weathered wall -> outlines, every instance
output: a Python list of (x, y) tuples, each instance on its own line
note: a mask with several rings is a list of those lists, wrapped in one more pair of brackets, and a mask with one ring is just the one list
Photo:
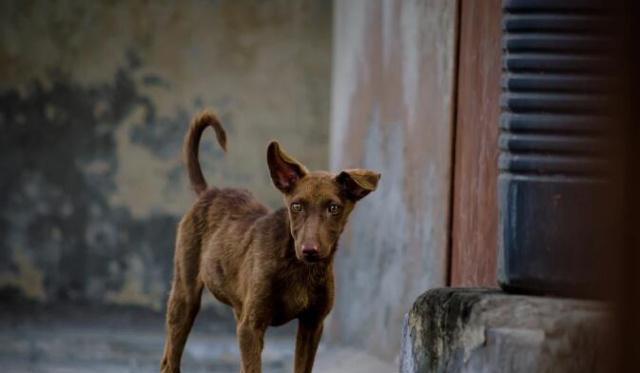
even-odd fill
[(271, 186), (266, 169), (265, 150), (268, 139), (277, 138), (312, 168), (326, 168), (327, 157), (332, 4), (328, 1), (193, 1), (182, 2), (106, 1), (93, 2), (3, 1), (0, 5), (0, 288), (5, 296), (19, 294), (42, 301), (81, 300), (161, 307), (170, 281), (173, 239), (177, 220), (194, 200), (180, 159), (182, 139), (191, 115), (204, 107), (216, 107), (230, 136), (230, 151), (224, 158), (209, 134), (202, 148), (203, 167), (210, 183), (246, 186), (271, 205), (278, 205), (281, 199)]
[(403, 317), (417, 296), (427, 289), (445, 285), (447, 277), (454, 86), (457, 2), (445, 0), (408, 1), (394, 0), (364, 1), (337, 1), (335, 6), (333, 80), (330, 157), (332, 168), (365, 167), (376, 169), (383, 173), (379, 189), (359, 204), (341, 241), (341, 247), (336, 259), (337, 277), (337, 301), (328, 330), (332, 338), (362, 346), (388, 359), (398, 354)]

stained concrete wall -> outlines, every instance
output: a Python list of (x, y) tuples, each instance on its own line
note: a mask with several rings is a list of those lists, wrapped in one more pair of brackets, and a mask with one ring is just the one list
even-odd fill
[(175, 224), (194, 199), (181, 160), (182, 139), (191, 115), (206, 106), (218, 111), (229, 133), (230, 151), (225, 158), (208, 134), (201, 151), (203, 167), (210, 183), (248, 187), (270, 205), (278, 205), (281, 199), (269, 182), (265, 159), (266, 143), (275, 137), (311, 168), (326, 168), (327, 158), (331, 50), (332, 2), (307, 0), (245, 1), (236, 0), (164, 2), (130, 1), (47, 1), (25, 2), (16, 0), (0, 2), (0, 289), (4, 297), (21, 296), (45, 302), (65, 300), (133, 304), (161, 309), (170, 280)]
[(335, 2), (333, 78), (330, 157), (332, 168), (366, 167), (379, 170), (383, 174), (378, 190), (363, 200), (355, 210), (344, 236), (336, 259), (337, 277), (337, 301), (328, 330), (332, 338), (363, 347), (391, 361), (399, 352), (403, 315), (408, 311), (416, 297), (428, 288), (445, 285), (447, 279), (454, 87), (456, 43), (457, 2), (446, 0), (386, 0), (368, 1), (346, 0)]

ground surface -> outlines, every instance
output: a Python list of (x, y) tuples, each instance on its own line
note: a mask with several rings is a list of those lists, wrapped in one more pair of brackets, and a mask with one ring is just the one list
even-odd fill
[[(101, 308), (86, 306), (60, 306), (44, 308), (32, 305), (13, 305), (1, 304), (0, 309), (0, 366), (3, 372), (71, 373), (88, 372), (158, 372), (164, 337), (162, 315), (139, 309)], [(198, 320), (186, 348), (182, 368), (183, 372), (202, 372), (227, 373), (239, 371), (239, 354), (231, 322), (215, 320), (212, 316), (203, 315)], [(396, 372), (397, 368), (354, 349), (321, 345), (314, 371), (329, 373), (383, 373)], [(294, 344), (293, 327), (285, 327), (270, 330), (263, 355), (264, 373), (291, 372)]]

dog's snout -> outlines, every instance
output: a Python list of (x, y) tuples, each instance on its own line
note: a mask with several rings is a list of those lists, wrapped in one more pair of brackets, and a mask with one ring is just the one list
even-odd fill
[(317, 255), (318, 253), (318, 246), (313, 244), (306, 244), (302, 245), (302, 253), (306, 255)]
[(302, 255), (306, 258), (314, 258), (318, 256), (319, 254), (318, 246), (314, 244), (303, 244), (302, 247)]

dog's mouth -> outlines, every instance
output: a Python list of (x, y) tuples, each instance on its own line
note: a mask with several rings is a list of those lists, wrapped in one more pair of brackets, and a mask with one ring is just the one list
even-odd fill
[(319, 262), (322, 261), (322, 257), (317, 253), (313, 253), (309, 254), (307, 253), (303, 253), (299, 259), (303, 262), (307, 264), (314, 264)]
[(317, 263), (321, 261), (321, 259), (319, 256), (316, 256), (312, 257), (303, 257), (302, 260), (304, 263), (309, 264), (313, 264)]

